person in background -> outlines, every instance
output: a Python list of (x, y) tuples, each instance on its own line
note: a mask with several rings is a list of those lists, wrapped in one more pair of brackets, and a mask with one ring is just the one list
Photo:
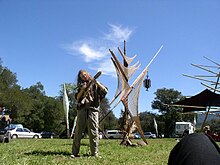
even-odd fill
[(211, 133), (210, 126), (208, 125), (204, 127), (203, 130), (204, 133), (210, 136), (212, 136)]
[(187, 129), (185, 129), (182, 135), (182, 138), (187, 135), (189, 135), (189, 130)]
[(7, 124), (5, 115), (4, 108), (1, 104), (0, 106), (0, 110), (1, 114), (0, 119), (0, 128), (3, 129), (5, 128)]
[(169, 157), (168, 161), (168, 165), (219, 165), (220, 163), (220, 149), (218, 145), (215, 142), (209, 135), (202, 133), (194, 133), (183, 137), (174, 147), (171, 151)]
[(88, 128), (88, 133), (89, 137), (90, 145), (91, 156), (95, 156), (98, 157), (98, 153), (99, 133), (99, 123), (98, 119), (99, 109), (100, 103), (107, 93), (108, 89), (103, 85), (92, 77), (86, 70), (80, 70), (78, 73), (77, 83), (78, 89), (77, 93), (76, 93), (75, 97), (77, 101), (77, 117), (75, 133), (73, 141), (72, 149), (72, 153), (71, 157), (73, 158), (79, 156), (80, 146), (81, 139), (86, 127)]

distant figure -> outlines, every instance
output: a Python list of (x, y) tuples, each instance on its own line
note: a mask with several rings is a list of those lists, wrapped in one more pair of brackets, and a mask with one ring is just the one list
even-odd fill
[(7, 121), (7, 126), (9, 126), (12, 122), (12, 118), (10, 114), (9, 117)]
[(4, 108), (0, 103), (0, 110), (2, 117), (4, 114)]
[(185, 129), (181, 137), (183, 138), (184, 136), (189, 135), (189, 130), (187, 129)]
[(204, 133), (212, 137), (212, 132), (211, 134), (210, 126), (208, 125), (204, 127), (203, 130)]
[(211, 137), (203, 133), (194, 133), (186, 136), (181, 139), (174, 147), (170, 153), (168, 163), (168, 165), (219, 165), (220, 163), (220, 149), (219, 147)]
[(78, 90), (75, 96), (75, 97), (77, 101), (77, 117), (76, 126), (73, 143), (72, 148), (72, 153), (71, 158), (78, 157), (78, 156), (80, 149), (80, 144), (83, 134), (85, 131), (86, 125), (88, 129), (91, 155), (98, 157), (99, 132), (99, 123), (98, 118), (100, 102), (104, 98), (108, 91), (106, 87), (99, 82), (95, 80), (94, 79), (88, 72), (84, 70), (80, 70), (78, 74), (77, 84), (78, 88)]
[(6, 127), (7, 123), (6, 118), (4, 114), (6, 114), (4, 112), (4, 108), (1, 104), (0, 106), (0, 110), (1, 114), (0, 121), (0, 128), (2, 129)]

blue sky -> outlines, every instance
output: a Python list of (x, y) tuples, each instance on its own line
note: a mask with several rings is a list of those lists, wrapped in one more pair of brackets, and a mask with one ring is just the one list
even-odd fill
[[(213, 65), (202, 56), (205, 56), (219, 63), (220, 47), (220, 0), (195, 0), (191, 1), (179, 0), (180, 1), (172, 0), (167, 1), (161, 0), (113, 0), (109, 1), (95, 0), (91, 1), (87, 0), (40, 0), (36, 1), (32, 0), (8, 1), (4, 0), (0, 0), (0, 56), (4, 65), (17, 74), (18, 84), (25, 88), (29, 87), (40, 81), (44, 86), (47, 96), (57, 96), (60, 89), (60, 85), (65, 82), (76, 82), (77, 71), (81, 69), (86, 69), (93, 75), (99, 70), (104, 71), (99, 80), (109, 88), (109, 92), (106, 98), (112, 99), (115, 93), (117, 81), (115, 77), (115, 71), (110, 60), (111, 56), (108, 50), (113, 50), (121, 62), (121, 57), (116, 47), (123, 49), (123, 41), (126, 40), (127, 55), (131, 57), (136, 54), (138, 55), (133, 62), (140, 61), (141, 67), (133, 77), (137, 77), (161, 46), (163, 45), (161, 52), (149, 67), (149, 76), (152, 82), (152, 86), (147, 93), (142, 86), (139, 101), (139, 112), (148, 111), (157, 112), (151, 109), (151, 103), (154, 99), (156, 90), (162, 88), (173, 88), (179, 91), (184, 95), (189, 96), (197, 94), (205, 88), (199, 81), (182, 76), (182, 74), (199, 75), (206, 75), (207, 73), (190, 65), (191, 63), (209, 65)], [(123, 105), (120, 104), (118, 108), (113, 111), (118, 116)]]

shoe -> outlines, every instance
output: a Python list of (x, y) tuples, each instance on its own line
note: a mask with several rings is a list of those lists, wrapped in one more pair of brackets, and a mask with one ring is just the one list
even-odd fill
[(69, 156), (72, 158), (80, 157), (80, 155), (73, 155), (73, 154)]
[(71, 158), (75, 158), (75, 155), (71, 155), (70, 154)]

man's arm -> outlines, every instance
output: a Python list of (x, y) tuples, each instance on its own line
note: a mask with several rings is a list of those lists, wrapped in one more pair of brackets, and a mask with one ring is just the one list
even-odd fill
[(96, 81), (96, 83), (101, 90), (105, 93), (109, 92), (108, 91), (108, 89), (102, 84), (98, 81)]

